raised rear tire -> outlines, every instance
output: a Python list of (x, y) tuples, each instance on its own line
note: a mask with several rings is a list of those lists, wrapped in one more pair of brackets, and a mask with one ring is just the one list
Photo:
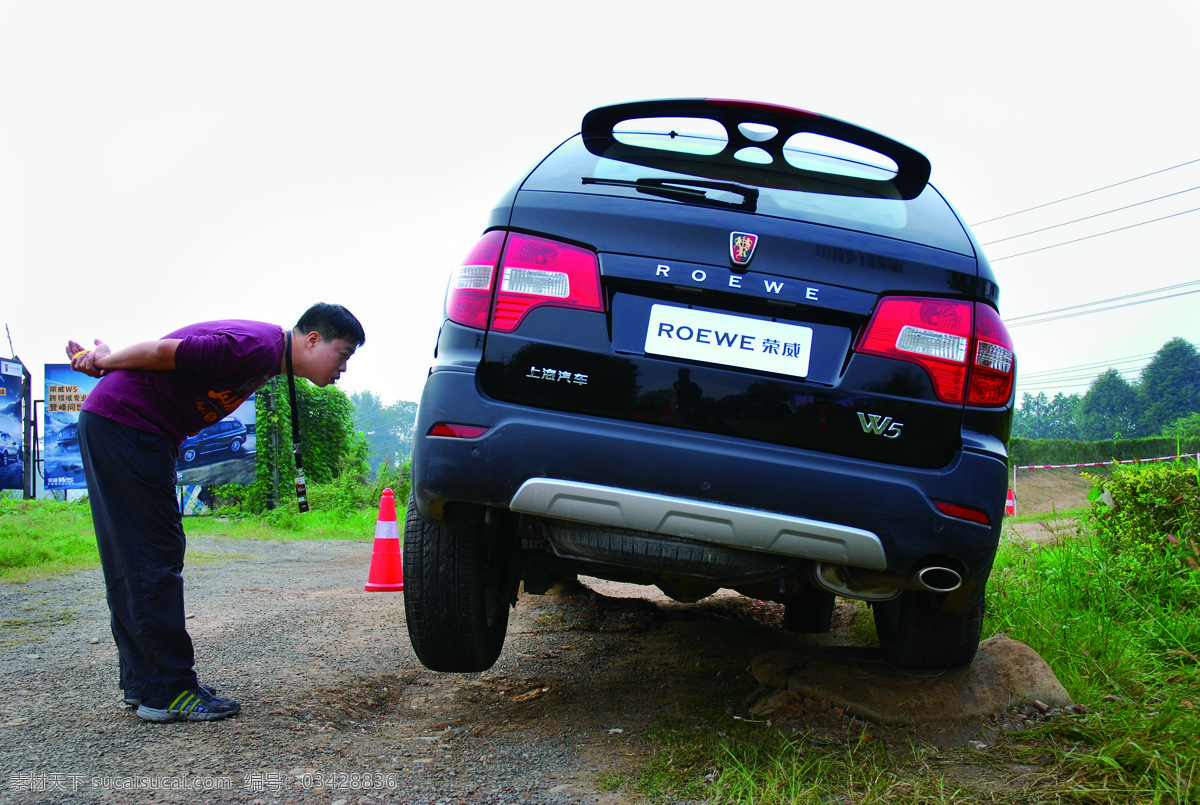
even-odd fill
[(982, 588), (977, 596), (960, 608), (954, 606), (950, 598), (956, 594), (907, 590), (893, 600), (872, 604), (877, 634), (885, 658), (899, 668), (926, 669), (965, 665), (971, 662), (977, 651), (981, 635), (984, 612)]
[(483, 507), (459, 506), (453, 526), (424, 521), (411, 495), (406, 518), (403, 551), (405, 614), (411, 642), (420, 662), (431, 670), (442, 672), (479, 672), (491, 668), (500, 654), (505, 639), (510, 605), (515, 602), (519, 580), (519, 542), (504, 516), (492, 524), (486, 524)]

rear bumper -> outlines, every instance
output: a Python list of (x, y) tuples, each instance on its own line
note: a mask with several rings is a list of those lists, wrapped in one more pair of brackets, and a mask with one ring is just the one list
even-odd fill
[[(569, 520), (665, 533), (759, 551), (904, 572), (930, 557), (958, 559), (969, 577), (987, 575), (998, 541), (1007, 485), (1007, 460), (999, 440), (964, 433), (965, 447), (947, 467), (932, 470), (886, 465), (722, 436), (502, 403), (479, 393), (473, 370), (437, 370), (428, 377), (419, 410), (413, 458), (414, 493), (419, 511), (428, 519), (439, 520), (445, 502), (469, 502)], [(989, 515), (989, 527), (945, 516), (932, 504), (935, 499), (978, 509)], [(429, 437), (429, 428), (440, 422), (483, 426), (489, 430), (477, 439)]]
[(709, 501), (692, 500), (613, 487), (547, 478), (531, 478), (523, 483), (509, 506), (515, 512), (546, 516), (556, 519), (680, 537), (732, 547), (801, 558), (813, 559), (883, 570), (886, 566), (882, 544), (876, 535), (866, 530), (763, 511), (741, 508)]

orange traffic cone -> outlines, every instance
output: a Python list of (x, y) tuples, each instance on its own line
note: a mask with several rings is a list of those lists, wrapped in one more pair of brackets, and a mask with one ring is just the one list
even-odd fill
[(401, 552), (395, 506), (394, 495), (391, 489), (386, 489), (382, 492), (369, 576), (364, 590), (374, 592), (399, 591), (404, 590)]
[(1005, 516), (1015, 516), (1016, 512), (1016, 503), (1013, 490), (1010, 488), (1007, 493), (1007, 497), (1005, 509)]

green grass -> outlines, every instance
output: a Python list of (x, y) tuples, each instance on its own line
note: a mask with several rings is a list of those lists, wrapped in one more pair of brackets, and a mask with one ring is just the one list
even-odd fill
[(1035, 522), (1052, 522), (1057, 520), (1066, 521), (1076, 521), (1083, 517), (1088, 511), (1088, 507), (1078, 507), (1080, 508), (1067, 509), (1011, 516), (1006, 516), (1004, 520), (1005, 524), (1017, 524)]
[[(99, 559), (89, 506), (86, 500), (67, 503), (50, 500), (23, 501), (0, 498), (0, 582), (18, 583), (96, 567)], [(261, 516), (219, 517), (184, 517), (184, 532), (189, 536), (283, 541), (335, 539), (367, 542), (373, 540), (378, 512), (374, 510), (351, 512), (313, 510), (300, 515), (292, 505)], [(237, 554), (196, 552), (188, 550), (187, 563), (194, 565), (236, 558)], [(398, 519), (402, 528), (404, 509), (399, 508)]]
[(941, 756), (937, 751), (909, 745), (898, 751), (863, 731), (846, 743), (830, 746), (827, 742), (806, 737), (786, 738), (780, 735), (773, 741), (754, 741), (724, 747), (728, 760), (720, 773), (714, 776), (712, 785), (719, 793), (719, 802), (771, 805), (787, 803), (886, 803), (898, 805), (921, 805), (981, 800), (980, 794), (989, 795), (997, 792), (967, 791), (940, 775), (930, 760)]
[[(859, 805), (924, 805), (932, 803), (1003, 801), (1005, 782), (991, 770), (1000, 763), (974, 752), (937, 749), (916, 744), (891, 745), (872, 734), (873, 725), (853, 721), (843, 739), (812, 733), (789, 734), (754, 720), (737, 718), (728, 705), (745, 697), (744, 683), (736, 683), (737, 666), (731, 666), (723, 676), (731, 681), (713, 689), (704, 701), (689, 703), (684, 715), (665, 718), (644, 737), (659, 747), (642, 771), (624, 778), (623, 785), (654, 803), (699, 800), (726, 805), (779, 805), (797, 803), (852, 803)], [(968, 761), (986, 764), (985, 777), (969, 788), (953, 781), (946, 768), (963, 768)]]
[[(644, 770), (624, 783), (653, 803), (693, 798), (722, 803), (1031, 803), (1200, 803), (1200, 572), (1191, 571), (1175, 556), (1112, 556), (1087, 531), (1054, 545), (1005, 544), (1000, 550), (989, 587), (985, 636), (1001, 631), (1039, 651), (1075, 700), (1093, 710), (1087, 714), (1061, 717), (1034, 731), (1009, 734), (985, 752), (887, 744), (870, 736), (871, 725), (853, 721), (844, 741), (813, 735), (793, 735), (733, 717), (728, 706), (746, 695), (746, 687), (729, 684), (689, 707), (690, 719), (665, 719), (647, 738), (658, 747)], [(851, 630), (857, 637), (868, 638), (869, 612), (857, 613)], [(1018, 782), (1017, 768), (1032, 769), (1036, 785)], [(1040, 516), (1053, 521), (1076, 513), (1058, 512)]]
[(1073, 781), (1062, 793), (1094, 802), (1193, 802), (1200, 799), (1200, 573), (1188, 569), (1175, 555), (1113, 554), (1086, 530), (1079, 538), (1039, 548), (1017, 544), (1002, 546), (989, 587), (987, 632), (1002, 631), (1038, 650), (1073, 697), (1098, 711), (1085, 718), (1059, 721), (1037, 735), (1038, 747), (1053, 750), (1063, 773)]
[[(373, 541), (378, 513), (369, 509), (351, 512), (312, 510), (304, 514), (298, 513), (293, 502), (290, 507), (284, 506), (261, 516), (240, 516), (236, 517), (208, 516), (184, 517), (185, 533), (190, 536), (207, 536), (220, 538), (282, 541), (305, 540), (332, 540)], [(398, 528), (402, 530), (405, 510), (397, 506)]]
[(854, 601), (855, 608), (853, 617), (848, 630), (850, 636), (856, 645), (878, 645), (878, 638), (874, 622), (873, 613), (869, 605), (861, 601)]
[(97, 566), (99, 559), (91, 519), (90, 507), (85, 503), (64, 503), (53, 501), (23, 501), (0, 499), (0, 581), (18, 582)]
[(1172, 651), (1200, 651), (1200, 576), (1167, 558), (1157, 563), (1109, 554), (1091, 534), (1084, 532), (1077, 538), (1041, 547), (1020, 543), (1002, 544), (989, 585), (987, 631), (1003, 631), (1035, 648), (1052, 667), (1064, 685), (1081, 701), (1109, 695), (1139, 696), (1161, 676), (1188, 669)]

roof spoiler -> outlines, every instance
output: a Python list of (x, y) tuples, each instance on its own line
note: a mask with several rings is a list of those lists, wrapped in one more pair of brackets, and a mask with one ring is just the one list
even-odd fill
[[(639, 101), (597, 108), (585, 114), (580, 131), (586, 148), (597, 156), (650, 167), (726, 181), (753, 183), (761, 186), (828, 194), (908, 199), (916, 198), (928, 183), (932, 165), (920, 152), (875, 132), (829, 117), (789, 107), (736, 100), (695, 98)], [(807, 132), (842, 141), (885, 156), (898, 166), (894, 176), (886, 180), (797, 168), (784, 155), (784, 146), (793, 135)], [(614, 129), (624, 121), (648, 118), (693, 118), (716, 121), (726, 130), (728, 140), (722, 151), (712, 155), (687, 153), (619, 142)], [(778, 131), (766, 139), (752, 139), (738, 126), (745, 123), (770, 126)], [(734, 156), (746, 148), (760, 149), (772, 158), (769, 164), (757, 164)]]

